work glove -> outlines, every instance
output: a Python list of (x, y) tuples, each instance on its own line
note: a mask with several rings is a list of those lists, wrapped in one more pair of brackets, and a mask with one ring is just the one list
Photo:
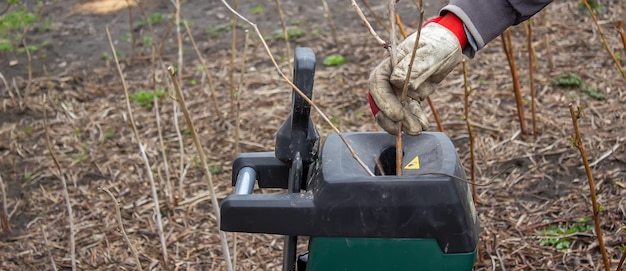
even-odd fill
[[(385, 59), (370, 73), (368, 99), (373, 113), (379, 126), (392, 135), (398, 133), (398, 123), (402, 123), (404, 132), (410, 135), (417, 135), (428, 128), (428, 118), (422, 109), (420, 103), (435, 91), (436, 85), (442, 81), (462, 60), (462, 48), (467, 42), (462, 21), (450, 12), (443, 17), (439, 17), (430, 21), (422, 28), (419, 42), (409, 80), (407, 103), (402, 107), (401, 100), (401, 94), (408, 68), (411, 60), (411, 56), (417, 33), (412, 34), (397, 46), (396, 51), (398, 64), (392, 67), (390, 58)], [(452, 21), (452, 27), (448, 26)]]

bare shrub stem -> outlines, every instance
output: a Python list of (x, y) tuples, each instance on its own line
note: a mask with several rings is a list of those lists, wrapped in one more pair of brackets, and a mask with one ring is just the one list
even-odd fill
[(61, 181), (63, 188), (63, 195), (65, 199), (68, 215), (69, 224), (70, 232), (70, 255), (72, 270), (76, 270), (76, 257), (75, 234), (75, 228), (73, 219), (73, 215), (71, 202), (63, 169), (55, 156), (52, 148), (52, 144), (50, 140), (49, 129), (47, 119), (47, 112), (46, 105), (47, 99), (44, 94), (43, 101), (43, 114), (44, 128), (46, 139), (46, 145), (50, 155), (58, 171), (58, 175)]
[(53, 271), (57, 271), (58, 270), (56, 264), (52, 255), (51, 250), (52, 247), (49, 242), (45, 231), (45, 226), (42, 225), (40, 228), (44, 241), (45, 246), (46, 244), (46, 250), (50, 261), (50, 265), (51, 265)]
[(156, 222), (162, 251), (162, 255), (165, 267), (167, 268), (168, 264), (168, 259), (166, 246), (166, 242), (163, 230), (163, 226), (159, 204), (158, 196), (151, 167), (137, 129), (134, 118), (130, 102), (128, 87), (123, 75), (118, 59), (115, 53), (115, 47), (112, 41), (108, 26), (105, 27), (108, 40), (120, 79), (122, 83), (125, 96), (127, 110), (128, 112), (132, 130), (140, 150), (140, 154), (145, 165), (151, 189), (155, 215), (156, 215)]
[(10, 220), (8, 216), (8, 208), (7, 204), (6, 193), (2, 177), (2, 175), (0, 172), (0, 190), (2, 198), (0, 209), (1, 213), (0, 214), (0, 223), (2, 226), (2, 230), (5, 232), (12, 232), (11, 226), (10, 224)]
[(336, 33), (336, 29), (333, 18), (332, 14), (329, 8), (326, 0), (321, 0), (323, 5), (324, 13), (324, 15), (328, 21), (330, 26), (333, 43), (336, 45), (338, 41)]
[(124, 238), (132, 253), (136, 263), (137, 269), (141, 271), (142, 269), (141, 263), (138, 257), (138, 254), (135, 248), (132, 244), (125, 230), (122, 218), (120, 209), (120, 205), (119, 203), (113, 194), (107, 188), (100, 186), (98, 189), (103, 191), (107, 193), (113, 201), (115, 205), (116, 221), (118, 222), (118, 226), (120, 231)]
[[(231, 19), (231, 31), (232, 35), (231, 40), (231, 52), (229, 62), (229, 82), (230, 114), (231, 119), (235, 112), (235, 82), (234, 78), (235, 68), (236, 44), (237, 38), (237, 18), (234, 14)], [(238, 9), (239, 0), (235, 0), (233, 4), (234, 5), (234, 9)], [(209, 84), (212, 85), (211, 80), (209, 77)], [(208, 70), (205, 69), (208, 77)]]
[(469, 137), (470, 153), (470, 178), (472, 186), (472, 193), (474, 204), (476, 204), (478, 196), (477, 194), (476, 187), (475, 169), (476, 165), (475, 152), (475, 137), (472, 126), (470, 118), (470, 105), (469, 98), (472, 92), (472, 90), (469, 83), (468, 76), (466, 60), (467, 59), (463, 58), (463, 68), (464, 90), (464, 115), (463, 117), (466, 123), (467, 128)]
[(184, 22), (185, 27), (191, 43), (197, 56), (200, 61), (206, 75), (209, 88), (211, 95), (212, 101), (218, 117), (222, 120), (223, 116), (219, 108), (219, 104), (217, 98), (211, 75), (205, 58), (202, 55), (199, 49), (196, 44), (195, 40), (188, 26), (187, 22)]
[[(207, 160), (198, 135), (185, 102), (184, 96), (179, 83), (176, 70), (171, 66), (167, 68), (174, 87), (177, 102), (180, 103), (188, 128), (191, 132), (192, 137), (205, 173), (208, 178), (209, 189), (214, 212), (216, 217), (216, 223), (218, 226), (221, 224), (219, 203), (218, 203), (213, 183), (212, 174), (208, 166)], [(229, 271), (233, 270), (232, 262), (230, 257), (229, 248), (226, 236), (224, 232), (218, 229), (225, 260)]]
[(583, 3), (591, 15), (593, 21), (597, 28), (601, 38), (602, 43), (606, 50), (613, 60), (615, 62), (616, 66), (624, 79), (626, 82), (626, 70), (622, 67), (621, 63), (617, 58), (613, 51), (609, 45), (607, 40), (603, 29), (599, 23), (594, 9), (589, 5), (588, 0), (583, 0)]
[(626, 53), (626, 33), (624, 29), (623, 23), (620, 19), (617, 24), (617, 31), (619, 32), (623, 45), (624, 52)]
[(584, 145), (581, 136), (578, 121), (581, 117), (583, 108), (581, 107), (576, 108), (573, 104), (569, 104), (569, 109), (575, 133), (575, 136), (573, 140), (574, 145), (579, 151), (584, 164), (591, 195), (593, 214), (595, 230), (598, 240), (600, 250), (602, 254), (604, 265), (606, 271), (610, 271), (610, 265), (604, 241), (600, 220), (600, 213), (599, 206), (597, 202), (597, 197), (595, 184)]
[[(432, 99), (429, 95), (426, 99), (432, 112), (437, 124), (439, 132), (444, 132), (444, 130), (439, 113), (438, 112), (437, 108), (436, 108)], [(396, 14), (396, 22), (403, 37), (405, 40), (408, 36), (403, 24), (401, 18), (399, 14)]]
[[(379, 45), (385, 48), (389, 47), (388, 43), (383, 40), (376, 32), (372, 27), (368, 20), (366, 18), (362, 11), (358, 5), (355, 1), (356, 0), (351, 0), (351, 3), (353, 7), (359, 16), (361, 20), (365, 25), (369, 31), (370, 33), (375, 39)], [(382, 20), (381, 23), (382, 25)]]
[(333, 130), (341, 139), (357, 162), (370, 176), (374, 176), (373, 172), (367, 167), (363, 161), (356, 153), (347, 140), (338, 129), (330, 120), (325, 113), (294, 84), (280, 69), (267, 44), (263, 38), (263, 36), (256, 24), (244, 17), (232, 8), (225, 0), (220, 1), (234, 14), (254, 28), (255, 32), (260, 39), (263, 45), (266, 52), (280, 76), (291, 87), (309, 104), (317, 111), (324, 120)]
[(501, 35), (502, 41), (502, 45), (506, 55), (510, 68), (512, 78), (515, 97), (517, 108), (518, 117), (522, 134), (527, 135), (527, 126), (524, 115), (524, 107), (520, 84), (519, 79), (517, 72), (517, 68), (515, 62), (513, 47), (511, 40), (510, 28), (508, 29)]
[(244, 77), (246, 69), (245, 69), (248, 47), (249, 31), (245, 29), (244, 45), (244, 49), (242, 57), (241, 70), (239, 81), (237, 88), (237, 109), (236, 114), (235, 137), (235, 155), (239, 153), (240, 148), (239, 144), (240, 136), (240, 101), (242, 93), (242, 86), (244, 85), (244, 81), (245, 77)]
[(388, 25), (386, 25), (377, 13), (373, 10), (371, 6), (367, 0), (362, 0), (363, 4), (365, 5), (367, 9), (372, 15), (379, 24), (388, 32), (390, 32), (391, 31)]
[(279, 16), (281, 23), (282, 30), (285, 42), (286, 48), (286, 56), (285, 58), (287, 62), (289, 69), (289, 71), (290, 75), (293, 71), (293, 67), (291, 63), (291, 60), (292, 56), (290, 43), (288, 31), (280, 0), (275, 0), (276, 5)]
[(536, 115), (536, 102), (535, 95), (534, 72), (534, 51), (533, 47), (532, 24), (532, 20), (528, 20), (526, 24), (527, 28), (527, 39), (528, 37), (527, 44), (528, 48), (529, 74), (530, 87), (531, 103), (531, 112), (532, 124), (533, 138), (536, 140), (538, 136), (537, 120)]

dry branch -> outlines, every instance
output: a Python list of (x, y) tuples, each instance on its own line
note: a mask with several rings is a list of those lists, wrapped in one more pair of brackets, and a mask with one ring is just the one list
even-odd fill
[(617, 24), (617, 29), (620, 35), (623, 45), (624, 52), (626, 53), (626, 33), (624, 29), (623, 23), (620, 19)]
[[(431, 97), (429, 96), (428, 95), (426, 99), (432, 112), (437, 124), (439, 132), (444, 132), (444, 129), (441, 120), (441, 118), (436, 107), (435, 106), (433, 101)], [(405, 40), (408, 36), (408, 35), (405, 29), (400, 16), (399, 14), (396, 14), (396, 22), (402, 35)]]
[(538, 136), (537, 122), (536, 113), (535, 86), (534, 81), (534, 54), (532, 32), (532, 20), (528, 20), (526, 24), (527, 28), (527, 42), (528, 50), (529, 72), (530, 90), (531, 100), (532, 130), (534, 139), (536, 140)]
[(132, 244), (126, 232), (124, 227), (120, 209), (120, 205), (119, 203), (113, 194), (107, 188), (103, 187), (99, 187), (98, 189), (103, 191), (109, 195), (113, 201), (115, 205), (113, 206), (115, 207), (116, 221), (118, 222), (118, 226), (121, 233), (123, 235), (124, 239), (131, 250), (132, 253), (136, 263), (137, 269), (141, 271), (142, 269), (141, 263), (139, 259), (138, 254), (135, 248)]
[(168, 266), (168, 261), (165, 236), (164, 237), (163, 226), (158, 198), (153, 175), (152, 170), (136, 126), (130, 102), (128, 87), (126, 82), (116, 54), (115, 46), (114, 46), (108, 26), (105, 27), (105, 28), (110, 47), (123, 88), (125, 96), (126, 105), (133, 134), (140, 150), (140, 153), (146, 169), (151, 189), (158, 232), (161, 245), (162, 255), (165, 268)]
[(359, 17), (368, 29), (370, 33), (376, 40), (379, 45), (385, 48), (389, 47), (388, 43), (381, 39), (380, 37), (372, 27), (368, 20), (366, 18), (362, 11), (359, 7), (355, 0), (351, 0), (351, 3), (353, 7), (359, 16)]
[(73, 218), (72, 206), (71, 203), (63, 169), (55, 156), (52, 148), (52, 144), (50, 140), (49, 129), (47, 119), (47, 113), (46, 104), (47, 100), (44, 94), (42, 106), (43, 112), (44, 129), (46, 140), (46, 145), (50, 155), (58, 171), (58, 175), (61, 181), (63, 188), (63, 194), (67, 208), (69, 224), (70, 236), (70, 253), (72, 270), (76, 270), (76, 259), (75, 236), (75, 228)]
[(331, 33), (334, 45), (335, 44), (336, 45), (338, 41), (336, 33), (336, 29), (333, 18), (332, 14), (329, 8), (326, 0), (321, 0), (323, 5), (324, 13), (324, 15), (328, 21), (331, 29)]
[(524, 115), (524, 106), (519, 79), (517, 72), (517, 68), (515, 62), (513, 47), (511, 40), (510, 28), (508, 29), (501, 35), (502, 41), (502, 45), (508, 61), (512, 78), (515, 97), (517, 107), (518, 119), (520, 124), (520, 128), (523, 135), (527, 135), (527, 126), (526, 121)]
[(187, 22), (184, 22), (185, 27), (191, 43), (197, 56), (201, 63), (203, 69), (207, 78), (207, 80), (213, 104), (219, 119), (222, 119), (223, 117), (222, 113), (219, 108), (219, 104), (215, 90), (212, 77), (208, 68), (206, 60), (202, 55), (202, 54), (197, 46), (192, 34), (188, 26)]
[(377, 13), (373, 10), (371, 6), (367, 0), (362, 0), (363, 4), (365, 5), (368, 10), (379, 24), (388, 32), (390, 32), (391, 31), (388, 25), (386, 25)]
[(615, 63), (615, 64), (625, 81), (626, 81), (626, 70), (622, 67), (621, 63), (617, 58), (615, 54), (609, 45), (607, 40), (603, 29), (599, 23), (595, 13), (595, 11), (590, 5), (587, 0), (583, 0), (584, 5), (591, 15), (593, 21), (597, 28), (601, 38), (602, 42), (603, 45)]
[(3, 180), (2, 178), (2, 174), (0, 172), (0, 190), (2, 198), (0, 209), (0, 221), (1, 227), (4, 232), (12, 232), (10, 221), (8, 215), (8, 209), (6, 197), (6, 193)]
[(280, 0), (275, 0), (276, 5), (280, 20), (286, 47), (286, 56), (285, 58), (287, 62), (289, 69), (289, 73), (293, 72), (293, 68), (291, 63), (291, 59), (292, 55), (291, 52), (289, 36), (288, 32), (285, 18), (283, 14), (283, 10), (281, 5)]
[[(180, 103), (188, 128), (191, 132), (192, 137), (196, 148), (204, 171), (208, 179), (209, 189), (211, 196), (211, 200), (216, 219), (216, 224), (220, 226), (220, 215), (219, 204), (216, 197), (213, 183), (212, 174), (208, 166), (207, 160), (198, 135), (185, 102), (184, 96), (182, 92), (176, 70), (171, 65), (167, 69), (174, 87), (177, 102)], [(233, 271), (233, 268), (226, 236), (224, 232), (218, 229), (219, 233), (225, 260), (229, 271)]]
[(597, 202), (597, 197), (595, 184), (585, 149), (580, 132), (578, 121), (581, 117), (583, 108), (581, 107), (575, 108), (574, 104), (569, 104), (569, 109), (574, 129), (575, 135), (573, 141), (574, 145), (580, 152), (585, 168), (591, 195), (593, 214), (595, 231), (597, 236), (600, 250), (602, 254), (605, 270), (610, 271), (610, 265), (604, 241), (600, 220), (600, 213), (599, 206)]
[[(235, 113), (235, 85), (234, 78), (235, 68), (235, 64), (237, 33), (237, 18), (234, 14), (231, 19), (231, 52), (229, 62), (229, 69), (228, 73), (229, 81), (230, 114), (231, 118)], [(239, 0), (235, 0), (233, 4), (235, 9), (237, 9), (239, 4)], [(209, 86), (213, 89), (212, 85), (212, 79), (209, 78)], [(216, 102), (216, 98), (213, 90), (212, 93), (212, 94)], [(208, 77), (208, 69), (205, 69)], [(215, 108), (220, 112), (219, 111), (218, 107)]]
[(240, 14), (231, 7), (225, 0), (221, 0), (224, 5), (234, 14), (247, 23), (254, 29), (257, 35), (260, 39), (266, 52), (273, 64), (279, 74), (287, 84), (295, 90), (297, 94), (301, 96), (306, 102), (314, 108), (323, 119), (333, 130), (340, 138), (359, 165), (371, 176), (374, 176), (373, 172), (371, 171), (363, 161), (356, 153), (347, 140), (338, 129), (332, 122), (325, 113), (294, 84), (280, 69), (280, 68), (272, 54), (269, 47), (263, 38), (263, 36), (256, 24), (252, 22)]
[(472, 186), (472, 193), (474, 204), (476, 204), (478, 197), (476, 189), (476, 185), (475, 170), (476, 165), (475, 152), (475, 137), (472, 126), (470, 118), (470, 108), (469, 97), (472, 92), (469, 82), (467, 72), (467, 65), (464, 57), (462, 62), (463, 66), (464, 92), (464, 115), (463, 117), (466, 123), (467, 128), (469, 137), (470, 155), (470, 178)]

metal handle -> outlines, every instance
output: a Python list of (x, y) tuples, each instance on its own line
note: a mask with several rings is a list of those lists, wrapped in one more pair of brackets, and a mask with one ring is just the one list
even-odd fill
[(249, 167), (244, 167), (238, 172), (236, 181), (234, 194), (239, 195), (243, 195), (252, 194), (256, 180), (256, 172), (253, 168)]

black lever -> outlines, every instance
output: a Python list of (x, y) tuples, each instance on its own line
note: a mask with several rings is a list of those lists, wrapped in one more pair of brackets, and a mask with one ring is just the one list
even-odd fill
[[(304, 165), (308, 165), (314, 161), (316, 157), (316, 145), (319, 140), (319, 135), (315, 128), (310, 117), (310, 112), (311, 106), (293, 89), (292, 96), (292, 111), (287, 119), (279, 129), (276, 137), (275, 156), (288, 165), (293, 161), (296, 153), (300, 153), (301, 158)], [(309, 48), (300, 47), (295, 49), (294, 74), (293, 83), (310, 99), (312, 99), (315, 68), (316, 61), (314, 51)]]

